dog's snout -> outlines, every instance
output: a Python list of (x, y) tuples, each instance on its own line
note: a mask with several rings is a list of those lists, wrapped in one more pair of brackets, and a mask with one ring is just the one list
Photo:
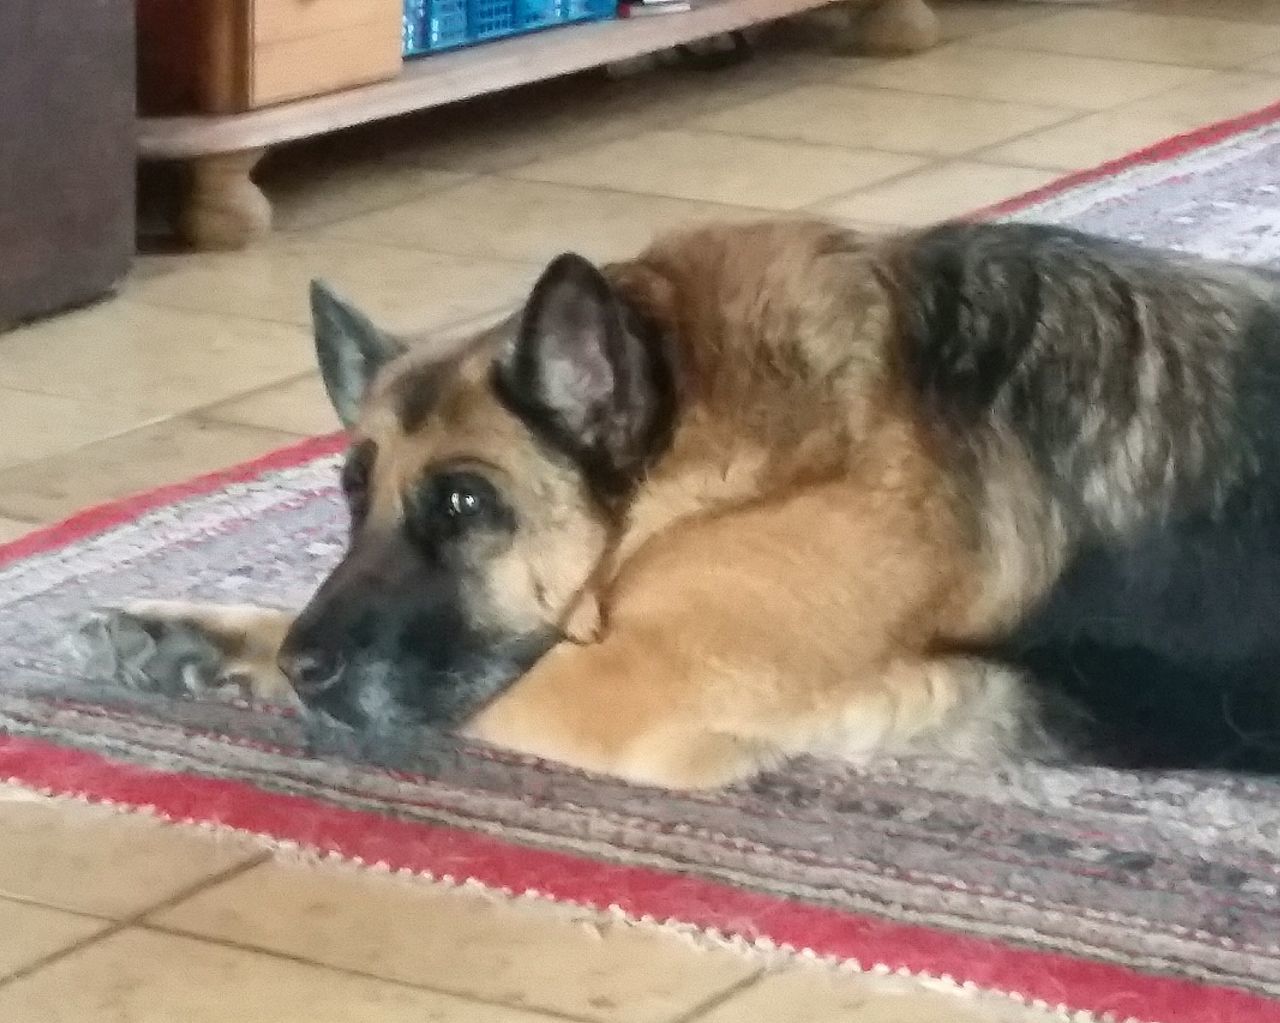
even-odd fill
[(283, 651), (279, 658), (279, 667), (299, 694), (304, 697), (317, 695), (332, 687), (340, 678), (343, 666), (342, 657), (336, 652), (317, 648), (297, 651)]

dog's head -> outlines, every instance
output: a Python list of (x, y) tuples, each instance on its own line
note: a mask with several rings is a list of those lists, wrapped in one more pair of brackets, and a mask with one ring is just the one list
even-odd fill
[(448, 726), (463, 722), (532, 665), (553, 644), (593, 628), (592, 578), (606, 556), (628, 493), (670, 436), (675, 404), (671, 357), (662, 331), (588, 261), (569, 254), (550, 263), (520, 313), (442, 356), (409, 349), (317, 282), (312, 298), (317, 349), (326, 389), (352, 440), (341, 479), (352, 518), (349, 551), (295, 623), (281, 651), (281, 666), (306, 703), (360, 728), (410, 721)]

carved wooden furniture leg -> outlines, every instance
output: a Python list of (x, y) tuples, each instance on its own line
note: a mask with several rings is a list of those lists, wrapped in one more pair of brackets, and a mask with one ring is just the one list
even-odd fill
[(840, 49), (875, 55), (894, 55), (918, 52), (934, 47), (941, 39), (941, 29), (938, 17), (925, 0), (865, 0), (848, 4), (850, 26), (848, 34), (837, 43)]
[(184, 239), (198, 249), (239, 249), (270, 232), (272, 222), (272, 210), (269, 200), (251, 179), (251, 172), (265, 153), (264, 148), (204, 156), (193, 159), (191, 188), (181, 214), (180, 230)]

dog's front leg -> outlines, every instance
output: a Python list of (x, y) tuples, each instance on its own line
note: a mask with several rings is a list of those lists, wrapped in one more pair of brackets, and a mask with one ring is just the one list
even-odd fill
[(714, 669), (689, 662), (674, 645), (632, 634), (614, 634), (593, 645), (559, 644), (510, 689), (469, 722), (464, 731), (466, 735), (523, 753), (639, 783), (679, 789), (715, 787), (743, 780), (778, 762), (783, 754), (768, 742), (752, 736), (728, 715), (719, 715), (707, 694), (718, 687), (703, 684)]
[(175, 695), (234, 696), (267, 703), (295, 704), (295, 694), (275, 660), (295, 614), (257, 606), (206, 604), (175, 601), (152, 601), (92, 612), (82, 622), (74, 643), (81, 653), (86, 675), (121, 685)]

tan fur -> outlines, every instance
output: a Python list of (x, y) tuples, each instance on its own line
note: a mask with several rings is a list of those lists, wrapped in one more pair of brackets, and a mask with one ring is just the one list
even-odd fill
[(608, 632), (598, 645), (557, 648), (472, 724), (472, 735), (589, 768), (669, 785), (714, 784), (752, 771), (771, 760), (816, 745), (852, 756), (908, 740), (943, 719), (956, 705), (956, 693), (936, 686), (927, 649), (931, 624), (962, 580), (964, 566), (954, 563), (952, 526), (922, 497), (924, 466), (899, 465), (900, 477), (836, 481), (726, 515), (689, 521), (652, 539), (621, 567), (608, 589)]
[(981, 571), (973, 575), (974, 591), (958, 608), (957, 618), (947, 623), (944, 630), (954, 637), (987, 639), (1002, 628), (1012, 626), (1025, 609), (1046, 593), (1060, 575), (1070, 550), (1060, 508), (1045, 492), (1043, 482), (1030, 463), (1024, 448), (1012, 438), (998, 436), (979, 456), (984, 468), (979, 522), (973, 523), (974, 541), (981, 549)]
[(851, 756), (911, 741), (955, 712), (964, 695), (928, 648), (979, 568), (947, 503), (945, 481), (882, 373), (890, 312), (867, 267), (871, 253), (821, 225), (761, 225), (744, 229), (711, 229), (665, 241), (636, 262), (611, 270), (620, 287), (681, 338), (683, 413), (672, 446), (640, 487), (616, 533), (607, 570), (591, 577), (589, 597), (604, 609), (606, 627), (597, 644), (558, 646), (471, 724), (471, 734), (506, 746), (635, 779), (674, 785), (716, 784), (748, 773), (784, 755), (819, 745)]

